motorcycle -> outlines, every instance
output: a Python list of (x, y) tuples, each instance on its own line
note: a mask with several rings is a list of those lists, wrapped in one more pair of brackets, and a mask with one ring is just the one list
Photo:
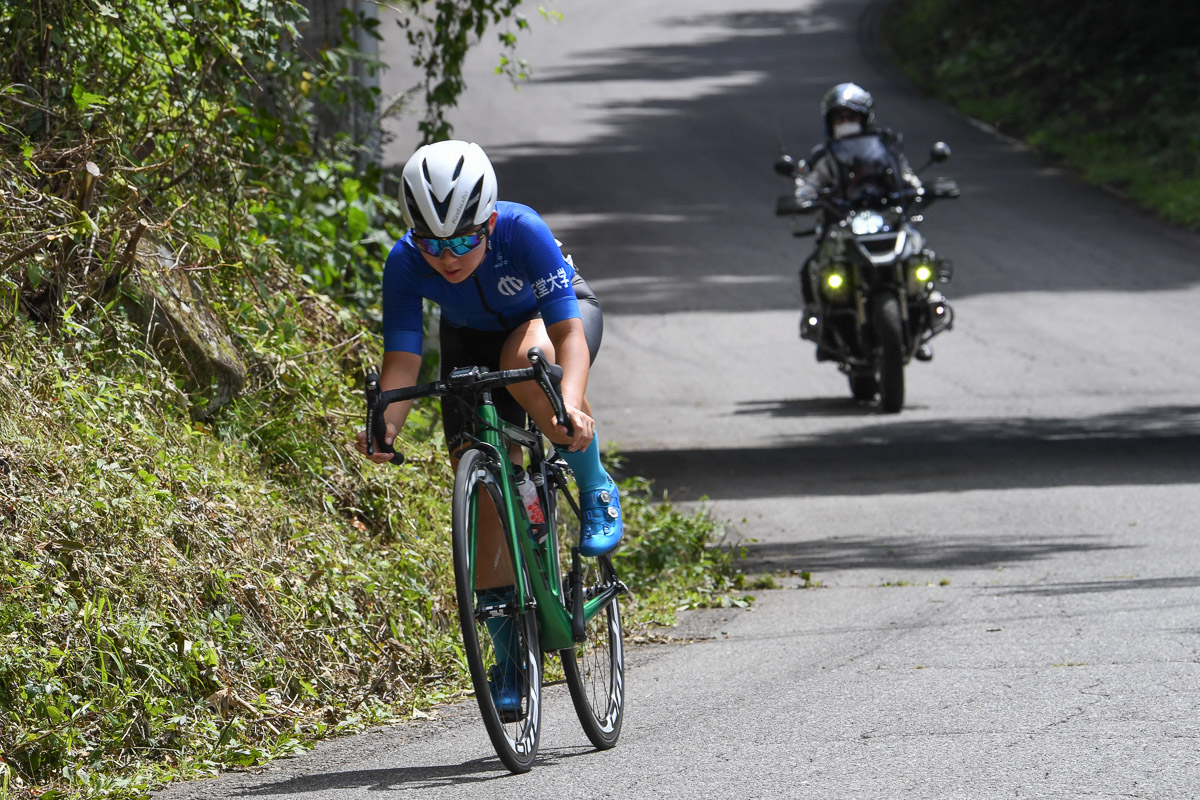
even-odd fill
[[(896, 163), (882, 136), (870, 134), (831, 142), (828, 150), (837, 161), (842, 179), (841, 192), (824, 191), (813, 201), (798, 200), (794, 193), (777, 198), (777, 216), (823, 213), (815, 228), (792, 230), (795, 236), (817, 235), (818, 247), (801, 273), (801, 281), (807, 278), (814, 306), (807, 307), (800, 324), (800, 337), (815, 343), (817, 361), (833, 361), (848, 378), (853, 398), (871, 402), (878, 394), (880, 410), (897, 414), (904, 405), (904, 367), (912, 360), (931, 360), (930, 338), (953, 327), (954, 311), (935, 285), (950, 282), (954, 265), (930, 249), (916, 225), (924, 220), (921, 212), (935, 200), (959, 197), (958, 185), (952, 179), (938, 178), (922, 189), (898, 186)], [(785, 154), (774, 164), (776, 173), (794, 180), (806, 166)], [(930, 161), (917, 172), (948, 159), (951, 149), (941, 141), (931, 148)]]

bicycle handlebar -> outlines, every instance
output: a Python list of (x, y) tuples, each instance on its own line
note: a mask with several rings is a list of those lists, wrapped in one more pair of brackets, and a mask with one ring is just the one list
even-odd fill
[(370, 372), (365, 380), (367, 445), (368, 456), (378, 452), (394, 454), (389, 463), (399, 466), (405, 462), (403, 454), (384, 442), (387, 427), (383, 411), (393, 403), (416, 399), (420, 397), (475, 394), (530, 380), (537, 382), (549, 401), (556, 418), (567, 430), (567, 436), (574, 436), (574, 426), (566, 412), (560, 388), (563, 371), (561, 367), (548, 361), (539, 347), (533, 347), (526, 353), (532, 367), (510, 370), (486, 371), (479, 367), (460, 368), (453, 371), (448, 379), (385, 391), (380, 391), (378, 374)]

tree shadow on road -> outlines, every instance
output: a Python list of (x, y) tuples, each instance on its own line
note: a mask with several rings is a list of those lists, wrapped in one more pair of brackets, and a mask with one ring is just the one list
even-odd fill
[(1067, 595), (1136, 590), (1189, 589), (1200, 588), (1200, 577), (1194, 576), (1136, 579), (1121, 579), (1043, 584), (1042, 585), (1013, 587), (1002, 593), (1012, 595), (1034, 595), (1050, 597)]
[(1089, 417), (900, 421), (895, 418), (849, 430), (830, 431), (768, 447), (703, 448), (624, 452), (621, 473), (650, 477), (657, 489), (680, 501), (815, 496), (862, 496), (1077, 486), (1168, 485), (1200, 483), (1200, 406), (1157, 406)]
[[(822, 417), (873, 418), (879, 415), (878, 401), (859, 401), (849, 397), (811, 397), (791, 399), (751, 401), (739, 403), (733, 414), (740, 416), (769, 416), (781, 418)], [(924, 410), (925, 406), (909, 403), (905, 408), (910, 412)]]
[(915, 536), (877, 536), (825, 538), (817, 540), (744, 544), (738, 564), (743, 571), (753, 574), (804, 570), (815, 573), (852, 569), (942, 570), (987, 568), (1043, 559), (1062, 554), (1119, 549), (1123, 548), (1105, 543), (1098, 537), (1079, 536), (1075, 537), (1008, 540), (990, 536), (931, 538)]

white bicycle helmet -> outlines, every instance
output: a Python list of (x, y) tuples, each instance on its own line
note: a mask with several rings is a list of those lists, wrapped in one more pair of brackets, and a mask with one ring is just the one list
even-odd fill
[(489, 159), (479, 145), (458, 140), (448, 140), (422, 146), (410, 157), (403, 170), (400, 190), (402, 210), (407, 225), (421, 235), (439, 238), (447, 238), (459, 235), (485, 222), (493, 212), (497, 198), (497, 178)]

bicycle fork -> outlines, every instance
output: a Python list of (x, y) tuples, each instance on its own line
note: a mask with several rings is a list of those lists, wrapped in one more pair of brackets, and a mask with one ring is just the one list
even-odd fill
[(627, 585), (617, 578), (608, 556), (598, 557), (611, 579), (605, 582), (603, 588), (590, 597), (585, 597), (585, 591), (582, 582), (582, 567), (579, 547), (572, 547), (572, 566), (568, 579), (568, 583), (571, 600), (571, 630), (575, 642), (582, 642), (587, 638), (586, 629), (587, 621), (607, 605), (615, 597), (629, 593)]

